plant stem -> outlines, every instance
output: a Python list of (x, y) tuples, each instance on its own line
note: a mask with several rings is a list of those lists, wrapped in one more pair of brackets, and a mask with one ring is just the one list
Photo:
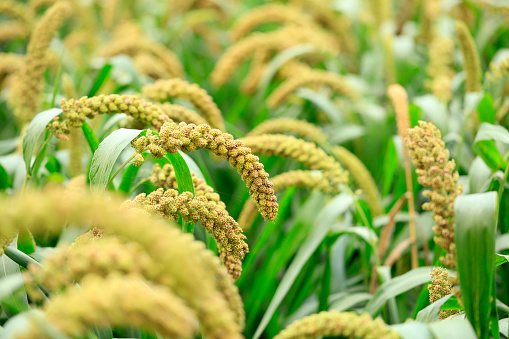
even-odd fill
[(114, 179), (125, 166), (134, 158), (135, 154), (133, 154), (129, 159), (120, 166), (110, 179), (107, 184), (106, 187), (109, 187), (112, 182)]

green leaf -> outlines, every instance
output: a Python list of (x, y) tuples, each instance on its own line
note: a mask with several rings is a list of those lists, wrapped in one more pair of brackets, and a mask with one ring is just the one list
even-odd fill
[(23, 277), (19, 274), (13, 274), (11, 275), (7, 275), (0, 279), (0, 303), (8, 297), (12, 295), (13, 293), (24, 285), (24, 281)]
[(283, 51), (277, 55), (270, 61), (265, 70), (260, 80), (259, 91), (260, 95), (264, 95), (271, 81), (283, 65), (290, 60), (295, 58), (301, 55), (310, 53), (315, 51), (316, 47), (311, 44), (307, 43), (293, 46)]
[(34, 264), (38, 266), (41, 266), (38, 262), (26, 254), (14, 247), (7, 247), (4, 252), (6, 253), (4, 254), (19, 265), (25, 268), (30, 264)]
[(296, 92), (295, 91), (296, 95), (313, 103), (325, 113), (331, 120), (331, 121), (340, 123), (344, 121), (343, 115), (341, 111), (337, 107), (328, 97), (323, 94), (313, 90), (306, 88), (300, 88)]
[(123, 175), (122, 180), (118, 189), (118, 190), (123, 192), (128, 193), (140, 168), (132, 164), (128, 166)]
[(101, 142), (98, 148), (95, 152), (92, 159), (89, 175), (91, 186), (93, 185), (100, 189), (105, 189), (111, 175), (112, 169), (120, 154), (129, 143), (142, 132), (142, 130), (130, 129), (123, 129), (123, 128), (113, 132)]
[(188, 191), (194, 194), (194, 187), (191, 174), (188, 166), (186, 162), (180, 153), (167, 153), (166, 157), (172, 165), (175, 171), (178, 188), (179, 194)]
[(392, 325), (391, 328), (397, 332), (401, 337), (403, 339), (435, 339), (428, 327), (425, 323), (413, 321), (402, 323), (403, 324)]
[(480, 122), (484, 122), (492, 124), (495, 124), (495, 120), (496, 112), (494, 107), (492, 98), (491, 98), (490, 94), (486, 94), (482, 100), (480, 102), (477, 110)]
[(35, 252), (35, 243), (33, 238), (29, 230), (28, 229), (23, 231), (22, 231), (18, 234), (17, 247), (19, 250), (26, 254), (30, 254), (34, 252)]
[[(26, 292), (24, 288), (18, 288), (10, 290), (12, 294), (5, 296), (1, 302), (1, 306), (9, 317), (20, 312), (24, 311), (28, 309), (28, 300)], [(18, 264), (12, 260), (4, 253), (0, 258), (0, 278), (14, 277), (18, 277), (22, 279), (20, 269)], [(9, 245), (5, 250), (8, 251), (8, 249), (16, 249), (17, 240), (15, 239)], [(16, 281), (16, 278), (12, 278), (11, 283), (12, 285), (16, 285), (12, 280)]]
[(497, 267), (507, 262), (509, 262), (509, 255), (498, 254), (497, 252), (495, 259), (495, 266), (497, 266)]
[(443, 305), (452, 297), (452, 293), (436, 301), (420, 311), (417, 315), (417, 316), (416, 320), (422, 322), (430, 323), (431, 322), (440, 320), (439, 319), (439, 314), (441, 310)]
[(342, 214), (352, 205), (353, 201), (351, 197), (345, 194), (340, 194), (327, 204), (317, 217), (314, 224), (313, 231), (309, 238), (302, 244), (293, 260), (284, 275), (273, 297), (254, 334), (253, 339), (258, 339), (261, 335), (278, 307), (290, 289), (293, 283), (299, 274), (304, 265), (318, 247), (329, 231), (336, 218)]
[[(334, 300), (333, 302), (329, 301), (330, 303), (329, 310), (335, 310), (340, 312), (345, 311), (350, 309), (354, 306), (360, 303), (365, 302), (371, 299), (372, 295), (368, 293), (361, 292), (357, 293), (346, 293), (342, 293), (343, 297)], [(329, 297), (331, 300), (334, 296), (333, 295)]]
[(477, 339), (476, 333), (472, 327), (462, 314), (457, 316), (452, 317), (445, 320), (432, 323), (428, 325), (435, 339), (449, 339), (453, 338), (470, 339)]
[(40, 113), (35, 116), (28, 126), (25, 135), (23, 139), (23, 157), (28, 175), (32, 175), (32, 156), (34, 155), (34, 151), (37, 144), (42, 138), (46, 131), (46, 127), (51, 120), (62, 112), (62, 109), (53, 108), (46, 111)]
[(431, 267), (421, 267), (412, 270), (402, 275), (385, 282), (380, 286), (366, 306), (364, 310), (373, 316), (377, 315), (388, 300), (413, 288), (428, 282), (431, 281), (431, 277), (430, 273)]
[(93, 130), (87, 122), (84, 122), (82, 126), (82, 130), (84, 134), (85, 139), (87, 142), (93, 154), (98, 149), (99, 143), (99, 142)]
[(8, 174), (4, 167), (0, 165), (0, 190), (3, 190), (7, 188), (11, 185), (11, 182)]
[(474, 140), (473, 145), (474, 152), (479, 155), (492, 170), (505, 169), (507, 163), (503, 158), (496, 146), (494, 140), (503, 143), (509, 144), (509, 132), (504, 127), (483, 122), (480, 127)]
[(105, 64), (100, 71), (95, 80), (88, 94), (88, 98), (96, 95), (100, 88), (107, 79), (109, 75), (112, 68), (112, 64)]
[(498, 210), (497, 195), (496, 191), (460, 196), (456, 199), (454, 207), (456, 221), (455, 238), (457, 257), (457, 269), (461, 282), (460, 286), (465, 310), (467, 316), (479, 338), (489, 338), (490, 334), (489, 322), (491, 310), (490, 297), (491, 297), (495, 270), (495, 241)]

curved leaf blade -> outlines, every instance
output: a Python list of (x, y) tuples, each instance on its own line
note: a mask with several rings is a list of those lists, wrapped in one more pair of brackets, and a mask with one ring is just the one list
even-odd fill
[(261, 335), (278, 307), (292, 286), (299, 273), (305, 264), (326, 236), (332, 226), (335, 219), (343, 213), (352, 205), (353, 201), (351, 197), (345, 194), (340, 194), (325, 206), (316, 219), (314, 225), (312, 234), (299, 249), (294, 259), (291, 263), (284, 275), (273, 297), (254, 334), (253, 339), (258, 339)]
[(110, 177), (114, 165), (120, 154), (129, 143), (142, 132), (142, 130), (132, 129), (122, 129), (117, 130), (112, 133), (100, 143), (98, 148), (95, 152), (93, 156), (89, 173), (90, 182), (91, 186), (95, 186), (101, 189), (105, 189)]
[(457, 270), (461, 280), (460, 286), (466, 315), (476, 332), (479, 338), (490, 338), (490, 323), (491, 305), (490, 299), (492, 293), (495, 269), (495, 241), (498, 216), (498, 201), (496, 192), (487, 192), (460, 196), (455, 200), (454, 209), (456, 221), (455, 238), (457, 257)]
[(383, 306), (388, 300), (413, 288), (431, 281), (431, 277), (430, 273), (431, 267), (421, 267), (412, 270), (402, 275), (387, 281), (382, 284), (375, 293), (373, 297), (366, 306), (365, 311), (374, 316), (378, 314)]
[(34, 153), (35, 147), (46, 131), (46, 127), (51, 120), (62, 112), (62, 109), (53, 108), (37, 114), (28, 126), (25, 134), (23, 138), (23, 142), (22, 146), (23, 150), (23, 158), (25, 163), (27, 174), (30, 175), (32, 174), (32, 157)]

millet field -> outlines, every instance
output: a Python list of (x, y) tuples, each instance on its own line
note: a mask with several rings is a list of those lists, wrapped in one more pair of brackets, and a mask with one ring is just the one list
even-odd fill
[(102, 339), (125, 338), (156, 339), (315, 339), (324, 338), (383, 339), (508, 339), (509, 328), (509, 0), (0, 0), (0, 339)]

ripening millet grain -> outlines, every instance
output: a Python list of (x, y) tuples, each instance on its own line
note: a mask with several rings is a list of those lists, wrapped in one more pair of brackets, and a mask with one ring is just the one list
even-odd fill
[[(0, 215), (3, 221), (0, 230), (0, 237), (4, 238), (10, 236), (13, 232), (25, 227), (35, 234), (46, 232), (53, 233), (60, 231), (67, 223), (75, 222), (84, 225), (94, 225), (106, 231), (136, 242), (155, 260), (161, 263), (162, 267), (171, 277), (171, 289), (194, 310), (202, 326), (203, 332), (212, 338), (241, 338), (239, 327), (234, 320), (234, 316), (223, 297), (214, 284), (214, 274), (205, 267), (196, 247), (191, 246), (194, 240), (191, 235), (182, 233), (178, 228), (173, 227), (132, 210), (120, 210), (121, 200), (114, 197), (110, 199), (102, 194), (65, 194), (60, 190), (48, 190), (43, 193), (27, 192), (22, 196), (18, 196), (7, 199), (2, 197), (0, 205)], [(26, 214), (26, 206), (30, 206), (30, 214)], [(94, 210), (101, 210), (101, 213), (89, 213)]]
[(166, 189), (161, 188), (147, 195), (143, 193), (134, 198), (132, 201), (127, 201), (123, 204), (129, 208), (141, 208), (172, 221), (178, 221), (180, 215), (187, 222), (191, 222), (195, 224), (201, 221), (201, 224), (216, 240), (220, 254), (224, 252), (229, 261), (234, 261), (239, 268), (230, 271), (233, 278), (238, 279), (242, 266), (241, 261), (249, 250), (247, 245), (244, 240), (246, 238), (237, 223), (228, 213), (225, 209), (218, 206), (216, 202), (208, 200), (204, 195), (193, 197), (192, 192), (184, 192), (180, 194), (175, 189)]
[(196, 84), (191, 84), (184, 80), (177, 78), (172, 78), (174, 79), (159, 80), (153, 84), (150, 84), (143, 87), (143, 95), (154, 101), (161, 102), (173, 99), (185, 99), (192, 103), (193, 105), (207, 121), (210, 126), (224, 131), (225, 129), (222, 115), (220, 111), (210, 95)]
[[(195, 331), (196, 321), (193, 311), (186, 306), (183, 301), (173, 294), (171, 290), (150, 283), (135, 275), (125, 277), (113, 276), (105, 278), (94, 276), (86, 277), (82, 282), (82, 287), (70, 286), (66, 291), (51, 298), (43, 309), (47, 320), (59, 330), (68, 335), (75, 336), (84, 336), (89, 328), (112, 325), (121, 326), (133, 326), (153, 329), (165, 336), (170, 337), (193, 338), (193, 332)], [(34, 321), (28, 332), (21, 338), (48, 338)]]
[(379, 319), (372, 319), (369, 314), (359, 315), (354, 312), (345, 312), (332, 311), (328, 312), (323, 312), (305, 317), (294, 322), (276, 336), (275, 339), (313, 339), (323, 337), (338, 337), (365, 339), (372, 339), (376, 338), (383, 339), (397, 339), (401, 337), (398, 334), (390, 329), (384, 322)]
[(160, 107), (136, 96), (124, 95), (101, 95), (90, 98), (84, 97), (77, 99), (62, 100), (61, 105), (65, 119), (61, 122), (58, 118), (48, 126), (55, 135), (64, 135), (70, 133), (70, 128), (78, 128), (82, 126), (86, 119), (95, 117), (100, 114), (111, 114), (124, 113), (143, 123), (158, 129), (166, 122), (171, 121), (161, 109)]
[(20, 121), (27, 121), (31, 120), (38, 110), (41, 92), (43, 88), (43, 81), (42, 77), (47, 65), (45, 55), (53, 36), (63, 23), (71, 14), (71, 7), (68, 2), (62, 1), (54, 4), (37, 23), (33, 29), (28, 47), (24, 66), (19, 76), (16, 80), (16, 84), (11, 95), (16, 96), (14, 100), (15, 104), (15, 114)]
[(458, 185), (459, 174), (455, 169), (455, 159), (449, 160), (449, 151), (445, 148), (445, 144), (441, 139), (441, 133), (436, 126), (431, 123), (420, 121), (418, 126), (409, 130), (408, 135), (405, 140), (405, 144), (408, 148), (412, 157), (418, 178), (419, 183), (425, 187), (433, 189), (430, 191), (426, 191), (422, 194), (431, 201), (423, 204), (423, 209), (433, 212), (433, 218), (437, 225), (432, 228), (435, 234), (434, 242), (445, 250), (446, 255), (440, 258), (441, 262), (447, 267), (456, 268), (456, 254), (454, 238), (454, 230), (455, 226), (454, 217), (454, 201), (463, 191), (462, 185)]

